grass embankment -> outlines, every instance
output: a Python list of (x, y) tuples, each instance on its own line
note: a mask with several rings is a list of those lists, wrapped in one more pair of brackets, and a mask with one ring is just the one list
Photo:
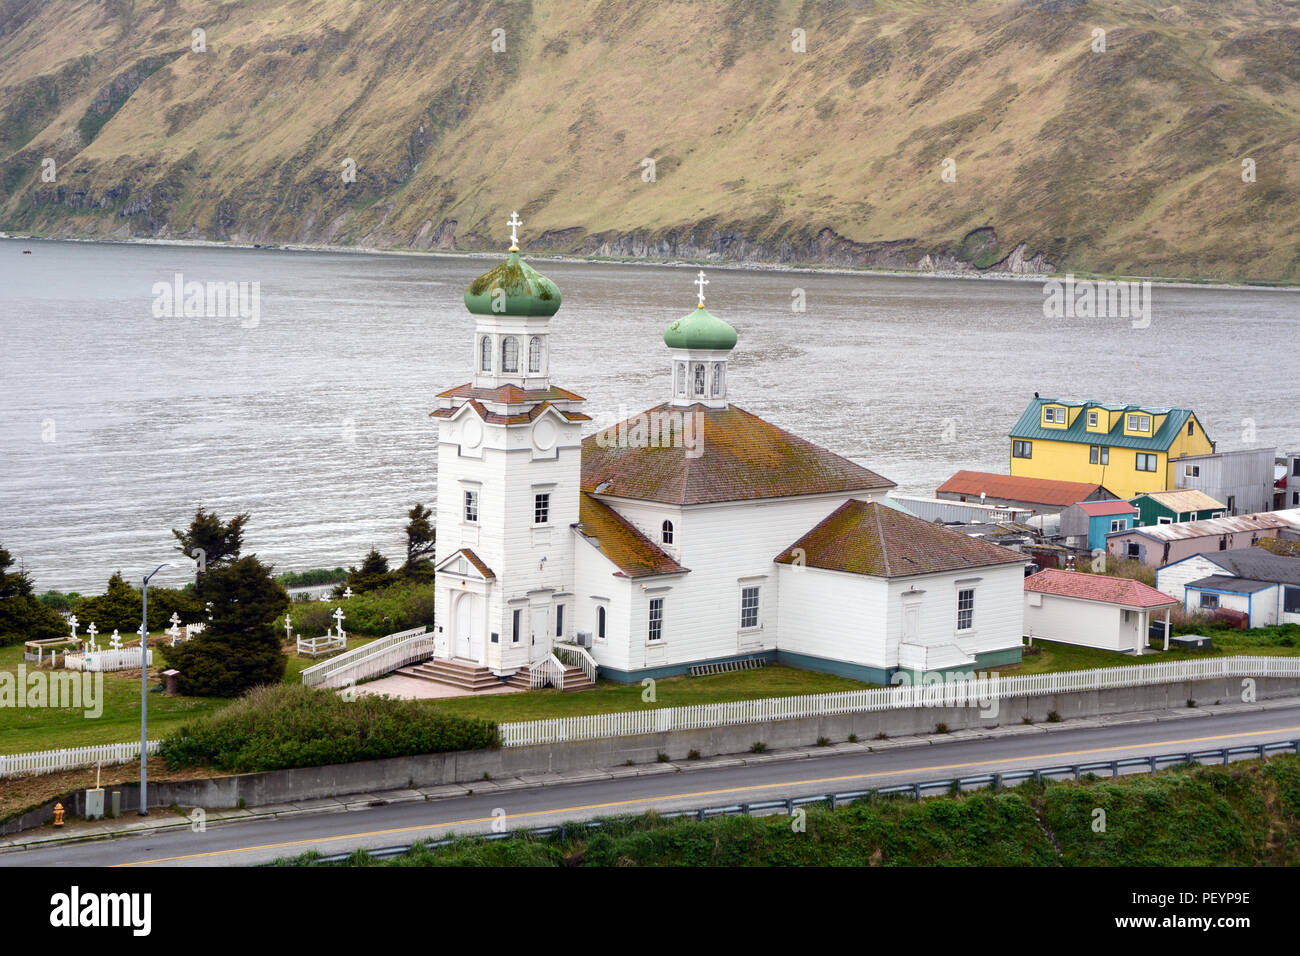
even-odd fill
[[(797, 831), (787, 816), (663, 820), (654, 814), (606, 821), (597, 833), (578, 826), (549, 838), (516, 837), (496, 842), (467, 836), (439, 849), (421, 845), (402, 857), (378, 862), (359, 850), (347, 866), (1239, 866), (1300, 864), (1300, 757), (1286, 756), (1227, 767), (1176, 768), (1153, 776), (1023, 786), (997, 795), (990, 792), (924, 799), (874, 798), (832, 812), (823, 806), (808, 809), (805, 832)], [(277, 862), (282, 865), (312, 865), (318, 853)], [(1098, 810), (1104, 811), (1104, 831), (1097, 831)]]

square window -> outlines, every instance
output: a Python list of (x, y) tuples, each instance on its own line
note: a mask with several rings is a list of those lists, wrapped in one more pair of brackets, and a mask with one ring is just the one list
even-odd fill
[(958, 593), (957, 631), (970, 630), (973, 626), (973, 615), (975, 594), (974, 589), (962, 589)]
[(648, 630), (648, 640), (653, 641), (662, 640), (663, 628), (663, 598), (652, 598), (649, 603)]
[(1017, 440), (1013, 442), (1013, 457), (1027, 459), (1032, 457), (1032, 442)]
[(1200, 592), (1200, 607), (1206, 609), (1215, 609), (1219, 608), (1219, 594)]
[(549, 493), (539, 493), (535, 495), (535, 503), (534, 524), (547, 524), (549, 521)]
[(1136, 471), (1153, 472), (1157, 471), (1157, 455), (1148, 453), (1136, 453)]
[(1089, 459), (1091, 464), (1109, 465), (1109, 446), (1090, 446)]
[(1111, 521), (1110, 529), (1112, 533), (1125, 530), (1125, 523), (1124, 519), (1115, 519)]
[(1093, 428), (1097, 427), (1099, 419), (1097, 411), (1089, 411), (1087, 421), (1088, 427)]
[(478, 522), (478, 493), (474, 491), (464, 491), (464, 520), (467, 522)]
[(741, 598), (741, 611), (740, 624), (741, 628), (757, 628), (759, 621), (759, 602), (760, 588), (756, 586), (742, 588)]
[(1284, 593), (1284, 613), (1300, 614), (1300, 587), (1286, 586)]

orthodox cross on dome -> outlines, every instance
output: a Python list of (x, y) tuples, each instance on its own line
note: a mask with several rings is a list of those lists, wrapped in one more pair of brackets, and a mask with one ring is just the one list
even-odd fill
[(511, 228), (511, 245), (509, 251), (515, 252), (519, 251), (518, 249), (517, 228), (524, 223), (518, 218), (517, 211), (512, 211), (512, 214), (507, 223)]
[(700, 270), (694, 283), (698, 288), (698, 308), (704, 308), (705, 295), (703, 287), (709, 284), (704, 272)]

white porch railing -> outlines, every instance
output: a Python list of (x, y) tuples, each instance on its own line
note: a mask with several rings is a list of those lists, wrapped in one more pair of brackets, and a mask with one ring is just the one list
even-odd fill
[(590, 653), (580, 645), (572, 644), (556, 644), (554, 650), (554, 654), (563, 664), (581, 667), (588, 679), (595, 683), (598, 667), (597, 663)]
[(564, 676), (564, 667), (554, 652), (540, 661), (530, 665), (529, 674), (529, 684), (530, 690), (543, 689), (549, 682), (556, 690), (563, 690)]
[[(0, 778), (30, 773), (46, 773), (92, 766), (99, 764), (118, 764), (137, 760), (140, 755), (140, 741), (129, 742), (80, 747), (0, 756)], [(148, 754), (152, 756), (157, 753), (161, 740), (150, 740), (148, 744)]]
[(336, 656), (307, 668), (301, 672), (302, 683), (308, 686), (341, 687), (349, 683), (386, 673), (385, 666), (390, 671), (415, 661), (424, 659), (433, 655), (433, 635), (427, 633), (427, 626), (422, 626), (386, 636), (354, 650)]
[(725, 726), (809, 717), (916, 707), (973, 706), (1000, 699), (1218, 678), (1255, 677), (1284, 677), (1300, 679), (1300, 657), (1235, 656), (1036, 675), (979, 678), (974, 680), (764, 699), (500, 724), (502, 746), (523, 746)]

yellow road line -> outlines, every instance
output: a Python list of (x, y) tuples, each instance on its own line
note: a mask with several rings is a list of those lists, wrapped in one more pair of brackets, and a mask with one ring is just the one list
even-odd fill
[(358, 839), (441, 828), (446, 828), (491, 822), (497, 819), (512, 819), (607, 809), (628, 806), (653, 801), (660, 802), (768, 790), (778, 787), (811, 786), (907, 774), (914, 774), (971, 768), (990, 764), (1080, 756), (1145, 747), (1172, 746), (1248, 737), (1282, 735), (1300, 732), (1300, 727), (1284, 727), (1265, 731), (1245, 732), (1087, 749), (912, 768), (700, 791), (655, 797), (649, 796), (633, 799), (511, 814), (500, 817), (475, 818), (443, 823), (435, 823), (314, 838), (174, 856), (112, 865), (117, 867), (138, 866), (284, 848), (342, 840)]

